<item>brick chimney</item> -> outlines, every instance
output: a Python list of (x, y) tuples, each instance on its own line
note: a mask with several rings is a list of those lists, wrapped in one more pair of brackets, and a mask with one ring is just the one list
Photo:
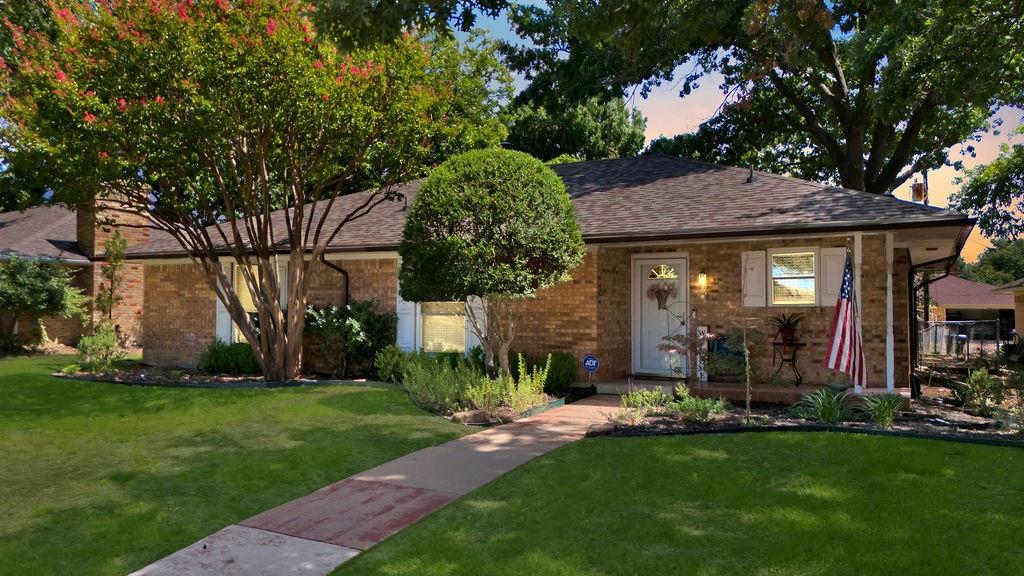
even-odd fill
[[(76, 213), (76, 235), (79, 246), (94, 264), (86, 271), (88, 277), (84, 287), (86, 295), (91, 298), (95, 298), (103, 281), (105, 243), (117, 230), (127, 241), (128, 249), (149, 242), (150, 230), (146, 225), (147, 221), (144, 216), (128, 213), (117, 209), (120, 205), (116, 200), (98, 198), (92, 208), (79, 209)], [(114, 324), (136, 344), (141, 344), (141, 315), (143, 310), (144, 288), (144, 269), (141, 263), (126, 262), (121, 273), (123, 280), (120, 291), (123, 300), (114, 307), (112, 314)]]

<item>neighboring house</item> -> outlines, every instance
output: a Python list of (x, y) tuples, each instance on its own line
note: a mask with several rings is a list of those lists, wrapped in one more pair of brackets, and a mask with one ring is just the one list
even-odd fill
[[(595, 381), (618, 384), (633, 376), (672, 376), (675, 360), (657, 349), (664, 336), (676, 333), (725, 332), (739, 321), (755, 322), (770, 339), (769, 318), (780, 313), (800, 312), (806, 316), (797, 336), (806, 346), (800, 350), (797, 364), (807, 384), (823, 384), (842, 379), (823, 367), (826, 343), (847, 250), (856, 262), (857, 282), (870, 387), (908, 387), (911, 357), (911, 295), (908, 285), (913, 269), (946, 270), (958, 255), (974, 223), (965, 215), (873, 194), (831, 187), (793, 178), (665, 156), (653, 156), (553, 165), (568, 187), (587, 246), (586, 257), (568, 281), (521, 302), (515, 349), (534, 356), (555, 350), (596, 354), (602, 362)], [(399, 315), (398, 345), (408, 350), (463, 351), (476, 344), (458, 304), (405, 302), (398, 297), (397, 252), (406, 212), (403, 203), (395, 201), (348, 225), (329, 248), (326, 259), (345, 270), (351, 299), (372, 298)], [(154, 239), (129, 251), (145, 267), (145, 361), (194, 367), (198, 356), (216, 336), (230, 341), (236, 337), (227, 314), (201, 276), (172, 239)], [(346, 290), (342, 274), (319, 263), (314, 266), (309, 300), (314, 305), (339, 304)], [(753, 352), (760, 361), (770, 366), (772, 347), (768, 343)], [(409, 203), (415, 202), (419, 180), (401, 187)], [(662, 308), (652, 294), (660, 288), (675, 292)], [(364, 195), (346, 196), (336, 209), (339, 216)]]
[(1015, 326), (1016, 334), (1024, 338), (1024, 277), (1002, 286), (996, 288), (995, 293), (1001, 293), (1012, 294), (1014, 300), (1015, 312)]
[[(24, 258), (53, 261), (74, 270), (74, 284), (92, 299), (101, 285), (100, 264), (103, 260), (104, 243), (113, 233), (113, 227), (118, 228), (128, 241), (130, 247), (147, 243), (151, 235), (160, 236), (160, 232), (141, 226), (120, 226), (116, 224), (128, 224), (131, 219), (123, 215), (101, 210), (75, 212), (62, 206), (43, 205), (20, 211), (0, 213), (0, 263), (14, 254)], [(143, 291), (143, 271), (141, 263), (127, 263), (124, 269), (124, 283), (121, 290), (123, 301), (113, 309), (114, 321), (125, 333), (138, 339), (140, 335)], [(75, 344), (82, 334), (83, 326), (80, 320), (57, 317), (44, 317), (42, 323), (48, 337), (64, 344)], [(26, 341), (33, 341), (39, 338), (39, 324), (30, 318), (19, 318), (17, 331)]]
[(933, 302), (932, 311), (934, 321), (980, 321), (976, 326), (976, 338), (995, 339), (998, 334), (1004, 337), (1014, 328), (1014, 298), (1012, 294), (995, 292), (996, 287), (988, 284), (973, 281), (950, 275), (937, 280), (929, 285), (930, 298)]

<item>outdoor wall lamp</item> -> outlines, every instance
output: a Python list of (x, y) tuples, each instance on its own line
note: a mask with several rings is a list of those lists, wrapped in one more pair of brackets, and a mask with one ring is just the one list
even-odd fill
[(698, 289), (701, 299), (705, 298), (707, 293), (709, 282), (709, 277), (707, 273), (703, 270), (698, 273), (697, 278), (697, 285)]

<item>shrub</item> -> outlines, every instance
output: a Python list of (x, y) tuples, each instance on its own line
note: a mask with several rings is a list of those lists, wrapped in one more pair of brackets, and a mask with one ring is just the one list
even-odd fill
[(692, 396), (685, 384), (681, 383), (675, 387), (675, 399), (666, 404), (667, 408), (684, 420), (691, 420), (703, 423), (709, 422), (716, 415), (731, 410), (731, 405), (722, 398), (704, 398)]
[(97, 324), (92, 328), (91, 333), (82, 337), (77, 346), (80, 357), (79, 363), (82, 369), (87, 372), (100, 372), (112, 369), (116, 362), (123, 359), (125, 355), (118, 338), (118, 332), (108, 323), (102, 322)]
[(350, 368), (368, 376), (373, 376), (376, 355), (394, 340), (397, 327), (397, 316), (392, 312), (379, 313), (377, 301), (372, 300), (356, 300), (343, 307), (333, 306), (318, 308), (311, 306), (307, 309), (306, 328), (314, 339), (333, 377), (344, 377)]
[(494, 379), (485, 376), (480, 379), (478, 383), (469, 387), (466, 396), (470, 407), (482, 411), (489, 416), (492, 420), (497, 418), (500, 408), (504, 405), (508, 390), (508, 380), (500, 378)]
[(245, 342), (240, 342), (232, 344), (228, 344), (219, 339), (215, 339), (201, 356), (199, 362), (199, 369), (204, 372), (220, 374), (256, 374), (262, 371), (249, 344)]
[(383, 381), (397, 384), (401, 384), (406, 358), (406, 354), (394, 344), (389, 344), (382, 349), (376, 356), (374, 360), (374, 365), (378, 378)]
[(638, 388), (629, 391), (620, 397), (620, 406), (629, 409), (637, 410), (645, 414), (667, 405), (673, 399), (658, 388)]
[(854, 414), (845, 392), (824, 388), (805, 394), (800, 402), (794, 409), (795, 414), (802, 418), (832, 425), (851, 420)]
[(543, 367), (537, 366), (527, 368), (524, 356), (520, 354), (518, 358), (518, 377), (513, 380), (507, 376), (503, 376), (499, 379), (504, 381), (507, 389), (506, 400), (509, 406), (516, 412), (522, 412), (543, 402), (545, 385), (552, 362), (551, 355), (548, 356)]
[(452, 413), (469, 407), (468, 392), (472, 387), (479, 386), (482, 379), (486, 378), (482, 373), (467, 363), (460, 363), (453, 367), (449, 363), (421, 354), (411, 354), (406, 357), (402, 378), (402, 384), (414, 400), (422, 406), (441, 413)]
[(863, 410), (870, 420), (876, 425), (882, 428), (891, 428), (896, 418), (901, 414), (903, 403), (903, 397), (895, 393), (885, 393), (887, 394), (868, 395), (863, 398)]
[(562, 397), (568, 394), (572, 384), (576, 381), (577, 365), (577, 360), (571, 353), (563, 351), (555, 351), (550, 354), (550, 364), (544, 389), (547, 393), (557, 397)]
[(81, 367), (77, 364), (72, 364), (62, 367), (60, 371), (63, 375), (72, 376), (76, 374), (81, 371)]
[(984, 368), (980, 368), (970, 373), (966, 381), (955, 385), (953, 389), (953, 399), (965, 407), (977, 409), (980, 414), (990, 414), (993, 408), (999, 405), (1005, 400), (1006, 394), (1005, 384), (1000, 380), (994, 377)]

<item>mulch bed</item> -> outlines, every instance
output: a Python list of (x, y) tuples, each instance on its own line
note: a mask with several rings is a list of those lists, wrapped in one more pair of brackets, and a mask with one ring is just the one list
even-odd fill
[(1024, 447), (1024, 435), (1014, 430), (998, 428), (994, 419), (966, 412), (960, 408), (943, 403), (940, 399), (927, 399), (911, 402), (910, 409), (901, 416), (890, 430), (883, 430), (868, 422), (845, 422), (840, 426), (828, 426), (793, 416), (787, 408), (773, 406), (752, 408), (750, 423), (746, 422), (744, 410), (738, 409), (716, 416), (708, 423), (686, 421), (668, 416), (649, 417), (637, 424), (611, 423), (593, 428), (588, 434), (592, 436), (643, 436), (749, 431), (784, 430), (832, 430), (852, 432), (879, 433), (945, 439), (954, 439), (1018, 445)]
[(211, 374), (187, 370), (130, 363), (109, 371), (96, 373), (78, 372), (70, 374), (59, 372), (53, 376), (82, 380), (110, 382), (128, 385), (192, 388), (267, 388), (322, 384), (355, 383), (370, 385), (378, 385), (378, 383), (355, 380), (340, 380), (324, 378), (314, 375), (303, 375), (296, 380), (285, 382), (265, 382), (258, 374), (244, 375)]

